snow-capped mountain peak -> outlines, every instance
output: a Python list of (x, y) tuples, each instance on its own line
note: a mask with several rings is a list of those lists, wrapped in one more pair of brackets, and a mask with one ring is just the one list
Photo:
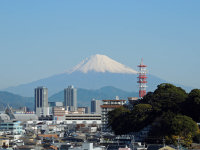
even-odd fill
[(95, 54), (97, 55), (94, 55), (89, 58), (87, 58), (73, 68), (69, 73), (76, 72), (74, 71), (79, 71), (85, 73), (87, 73), (91, 71), (97, 72), (101, 72), (120, 73), (131, 74), (135, 74), (138, 72), (112, 59), (105, 55)]

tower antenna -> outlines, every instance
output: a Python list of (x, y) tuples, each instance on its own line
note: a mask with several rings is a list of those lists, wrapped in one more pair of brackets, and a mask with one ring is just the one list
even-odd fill
[(146, 87), (147, 79), (146, 81), (147, 77), (147, 75), (146, 77), (147, 72), (146, 68), (147, 66), (143, 64), (143, 59), (142, 57), (140, 65), (138, 65), (139, 70), (138, 73), (139, 74), (137, 83), (139, 83), (139, 98), (143, 98), (146, 94), (146, 89), (147, 85)]

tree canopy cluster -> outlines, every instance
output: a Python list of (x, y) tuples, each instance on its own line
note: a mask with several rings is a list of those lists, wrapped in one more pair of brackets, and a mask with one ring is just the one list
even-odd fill
[(133, 132), (138, 132), (147, 126), (151, 127), (149, 134), (146, 140), (150, 142), (155, 142), (150, 139), (163, 139), (164, 136), (168, 143), (176, 143), (178, 136), (184, 144), (187, 145), (191, 144), (193, 139), (200, 140), (199, 130), (197, 122), (200, 122), (200, 89), (193, 89), (190, 93), (186, 93), (186, 91), (179, 87), (177, 87), (171, 84), (164, 83), (159, 85), (154, 92), (150, 92), (140, 100), (135, 103), (120, 107), (108, 113), (108, 124), (114, 132), (118, 135), (127, 134)]

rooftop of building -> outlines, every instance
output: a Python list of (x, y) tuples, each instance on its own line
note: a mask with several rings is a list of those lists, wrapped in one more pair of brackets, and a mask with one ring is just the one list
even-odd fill
[(48, 138), (58, 138), (58, 135), (56, 134), (40, 134), (37, 136), (41, 137)]
[(39, 86), (35, 89), (48, 89), (44, 86)]
[(102, 116), (99, 114), (65, 114), (65, 116)]
[(127, 101), (125, 100), (117, 100), (113, 99), (115, 100), (101, 100), (104, 101), (117, 101), (115, 102)]
[(123, 106), (121, 105), (101, 105), (101, 108), (117, 108)]
[(10, 119), (9, 115), (5, 114), (0, 114), (0, 120), (6, 121), (10, 120)]
[(18, 120), (23, 121), (34, 120), (38, 120), (38, 116), (35, 114), (14, 114), (14, 115), (17, 121)]

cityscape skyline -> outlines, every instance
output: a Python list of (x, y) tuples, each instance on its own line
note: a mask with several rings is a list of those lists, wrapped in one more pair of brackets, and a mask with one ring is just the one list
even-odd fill
[(91, 0), (79, 1), (68, 1), (38, 0), (30, 1), (22, 0), (20, 1), (0, 1), (0, 66), (1, 70), (0, 83), (0, 149), (47, 149), (88, 150), (155, 150), (168, 149), (172, 150), (185, 149), (200, 149), (200, 82), (198, 65), (200, 64), (200, 44), (198, 40), (200, 36), (200, 17), (199, 0), (188, 1), (184, 0), (170, 0), (166, 1), (154, 0), (150, 1), (122, 0), (108, 0), (95, 1)]
[(197, 18), (200, 18), (199, 1), (174, 1), (170, 0), (165, 2), (155, 1), (148, 2), (134, 1), (126, 1), (128, 2), (117, 1), (91, 2), (93, 1), (75, 2), (64, 1), (57, 3), (52, 1), (34, 2), (29, 3), (25, 1), (11, 3), (6, 1), (0, 1), (0, 8), (1, 19), (0, 30), (0, 49), (1, 53), (0, 60), (1, 75), (0, 82), (1, 82), (0, 89), (2, 90), (8, 87), (26, 83), (34, 81), (60, 73), (68, 70), (85, 58), (91, 55), (98, 54), (104, 54), (136, 70), (138, 64), (141, 58), (144, 58), (144, 63), (148, 65), (149, 73), (157, 76), (170, 82), (174, 82), (196, 88), (200, 88), (200, 83), (198, 78), (200, 72), (196, 67), (200, 62), (198, 58), (200, 54), (198, 41), (200, 34), (199, 26), (200, 22)]

